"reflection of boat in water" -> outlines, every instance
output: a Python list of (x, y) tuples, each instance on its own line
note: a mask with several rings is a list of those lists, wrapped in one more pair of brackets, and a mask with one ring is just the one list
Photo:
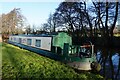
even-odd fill
[[(104, 53), (99, 52), (101, 51), (97, 52), (97, 56), (96, 54), (97, 59), (97, 61), (98, 59), (101, 64), (101, 69), (100, 74), (106, 76), (106, 78), (112, 78), (112, 77), (116, 80), (120, 80), (120, 74), (119, 69), (120, 71), (119, 67), (119, 63), (120, 59), (119, 53), (112, 54), (112, 56), (108, 55), (107, 56), (106, 60), (107, 61), (103, 60), (102, 54)], [(112, 60), (112, 64), (110, 63)], [(115, 52), (116, 52), (116, 51), (115, 50)], [(104, 55), (103, 54), (103, 56), (104, 56)], [(102, 58), (101, 59), (101, 57), (102, 57)], [(111, 59), (111, 60), (110, 61), (110, 59)], [(105, 73), (104, 74), (104, 72), (105, 72)]]

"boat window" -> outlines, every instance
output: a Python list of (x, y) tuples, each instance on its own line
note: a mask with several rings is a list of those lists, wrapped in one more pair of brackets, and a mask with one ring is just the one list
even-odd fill
[(26, 43), (26, 39), (21, 40), (24, 42), (22, 43)]
[(16, 38), (14, 38), (14, 41), (16, 41)]
[(81, 48), (81, 52), (79, 53), (80, 57), (83, 56), (89, 58), (87, 57), (91, 57), (91, 55), (90, 48)]
[(35, 46), (37, 47), (41, 47), (41, 40), (37, 40), (36, 38), (36, 42)]
[(31, 45), (32, 44), (32, 40), (31, 39), (27, 39), (27, 45)]
[(19, 37), (19, 43), (23, 42), (22, 41), (21, 37), (20, 39)]
[(12, 42), (12, 38), (11, 36), (11, 40)]

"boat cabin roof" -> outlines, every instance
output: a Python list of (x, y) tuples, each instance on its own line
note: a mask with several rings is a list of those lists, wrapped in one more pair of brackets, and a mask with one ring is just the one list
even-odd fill
[(16, 36), (29, 37), (52, 37), (56, 35), (58, 35), (57, 31), (56, 33), (43, 34), (25, 34), (13, 35), (10, 36)]

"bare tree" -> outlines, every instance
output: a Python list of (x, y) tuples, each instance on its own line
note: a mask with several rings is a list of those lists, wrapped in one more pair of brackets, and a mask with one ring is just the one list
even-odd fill
[(47, 22), (49, 27), (50, 27), (50, 32), (55, 32), (55, 28), (57, 27), (56, 18), (54, 15), (50, 14)]
[(29, 24), (25, 29), (25, 33), (27, 34), (31, 34), (32, 30), (32, 29)]
[(96, 24), (94, 25), (98, 26), (98, 30), (99, 29), (101, 34), (103, 37), (105, 41), (104, 40), (105, 43), (103, 44), (107, 45), (111, 43), (112, 44), (113, 30), (115, 28), (118, 16), (118, 12), (119, 2), (107, 2), (109, 1), (103, 2), (94, 2), (93, 0), (94, 9), (93, 7), (91, 8), (95, 10), (92, 12), (96, 14), (95, 16), (96, 22)]
[(14, 8), (13, 10), (6, 14), (2, 14), (2, 33), (12, 34), (16, 34), (17, 32), (17, 34), (22, 32), (22, 28), (24, 25), (24, 23), (26, 19), (21, 13), (20, 10), (20, 8)]
[(49, 32), (51, 32), (51, 28), (48, 23), (46, 23), (42, 24), (41, 28), (42, 26), (42, 31)]
[(105, 33), (109, 35), (110, 28), (111, 30), (112, 28), (112, 32), (114, 28), (117, 20), (118, 10), (118, 3), (120, 2), (95, 2), (93, 1), (94, 6), (96, 15), (97, 23), (97, 25), (101, 26), (98, 28), (103, 28), (104, 32)]
[(73, 4), (75, 3), (66, 2), (62, 2), (56, 10), (56, 13), (55, 11), (54, 15), (57, 19), (57, 23), (60, 25), (64, 25), (62, 26), (67, 25), (68, 25), (67, 30), (68, 28), (68, 31), (74, 32), (75, 30), (74, 26), (73, 19), (75, 16), (73, 16), (74, 14), (74, 9)]

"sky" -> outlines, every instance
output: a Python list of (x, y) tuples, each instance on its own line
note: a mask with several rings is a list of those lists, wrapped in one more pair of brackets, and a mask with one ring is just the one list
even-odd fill
[[(15, 8), (21, 8), (21, 12), (27, 19), (27, 23), (29, 23), (32, 27), (32, 25), (41, 26), (41, 24), (45, 23), (45, 21), (46, 23), (48, 18), (51, 12), (52, 14), (62, 1), (65, 1), (63, 0), (48, 0), (50, 1), (46, 0), (28, 0), (30, 1), (26, 0), (0, 0), (0, 14), (1, 12), (3, 13), (7, 13), (9, 12)], [(88, 0), (89, 3), (90, 0)]]
[[(8, 13), (15, 8), (21, 8), (21, 12), (27, 19), (27, 23), (29, 23), (32, 27), (32, 25), (41, 26), (41, 24), (45, 23), (49, 17), (50, 13), (56, 12), (55, 11), (55, 10), (59, 5), (60, 3), (64, 1), (65, 0), (0, 0), (0, 12), (4, 13)], [(68, 0), (71, 1), (73, 0)]]
[(55, 9), (59, 6), (60, 2), (1, 2), (0, 4), (0, 8), (2, 11), (0, 12), (4, 13), (8, 13), (15, 8), (20, 8), (21, 10), (22, 15), (23, 15), (27, 18), (27, 22), (32, 26), (33, 25), (39, 26), (47, 21), (48, 18), (50, 14), (51, 13), (55, 12)]

